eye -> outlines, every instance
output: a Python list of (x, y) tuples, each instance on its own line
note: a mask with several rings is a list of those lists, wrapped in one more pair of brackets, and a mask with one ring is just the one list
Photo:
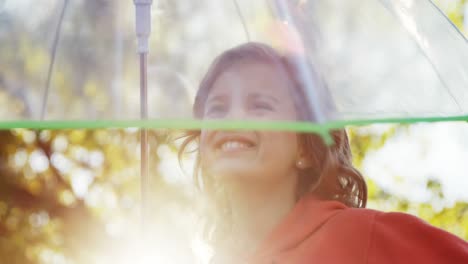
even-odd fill
[(273, 111), (274, 109), (274, 108), (270, 103), (262, 101), (254, 101), (252, 107), (256, 110), (262, 110)]
[(206, 116), (212, 117), (221, 116), (226, 113), (227, 109), (227, 107), (224, 103), (216, 102), (218, 103), (213, 103), (208, 105), (205, 112)]

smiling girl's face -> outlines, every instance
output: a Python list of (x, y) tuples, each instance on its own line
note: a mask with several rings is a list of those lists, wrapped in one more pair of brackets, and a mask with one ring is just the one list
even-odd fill
[[(296, 160), (298, 159), (299, 147), (297, 134), (288, 132), (252, 131), (237, 132), (204, 130), (200, 137), (200, 158), (202, 171), (218, 179), (256, 181), (279, 183), (289, 177), (297, 177)], [(204, 104), (203, 119), (210, 119), (284, 121), (296, 120), (298, 116), (290, 90), (291, 82), (283, 71), (278, 67), (258, 62), (239, 61), (220, 74), (214, 83)]]

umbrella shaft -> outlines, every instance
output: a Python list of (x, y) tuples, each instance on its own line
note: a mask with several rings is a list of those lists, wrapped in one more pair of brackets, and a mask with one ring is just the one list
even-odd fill
[[(147, 214), (148, 210), (148, 197), (150, 184), (149, 179), (148, 154), (148, 132), (146, 128), (142, 128), (140, 132), (141, 140), (141, 212), (142, 232), (145, 232), (144, 228), (146, 227)], [(147, 119), (148, 115), (147, 106), (147, 53), (140, 53), (140, 106), (141, 104), (140, 115), (141, 119), (143, 120)]]
[(147, 119), (148, 115), (147, 106), (147, 54), (145, 53), (140, 53), (140, 111), (141, 119)]

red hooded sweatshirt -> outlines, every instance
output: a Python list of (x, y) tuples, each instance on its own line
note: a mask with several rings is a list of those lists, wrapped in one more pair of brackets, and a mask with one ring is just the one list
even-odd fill
[(421, 263), (428, 264), (436, 263), (463, 264), (468, 264), (468, 243), (450, 233), (434, 227), (411, 215), (400, 213), (385, 213), (368, 209), (349, 208), (339, 202), (333, 201), (321, 201), (311, 196), (306, 196), (298, 202), (296, 206), (283, 221), (273, 231), (267, 238), (249, 263), (262, 264), (267, 263), (286, 264), (284, 263), (303, 264), (317, 263), (324, 264), (332, 263), (369, 264)]

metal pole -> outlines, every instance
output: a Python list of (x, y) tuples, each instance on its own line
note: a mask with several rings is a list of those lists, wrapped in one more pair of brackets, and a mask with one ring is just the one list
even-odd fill
[[(146, 120), (148, 118), (147, 95), (147, 56), (149, 52), (149, 38), (151, 30), (151, 8), (152, 0), (134, 0), (136, 21), (136, 32), (138, 44), (138, 51), (140, 59), (140, 116), (142, 120)], [(145, 261), (146, 255), (148, 252), (146, 250), (148, 241), (147, 230), (148, 213), (150, 180), (148, 162), (149, 155), (148, 148), (148, 130), (144, 127), (140, 129), (141, 155), (141, 185), (140, 189), (141, 193), (141, 211), (140, 215), (141, 219), (141, 240), (142, 244), (140, 249), (141, 251), (141, 261)]]
[[(141, 194), (141, 223), (142, 233), (145, 234), (146, 220), (148, 217), (147, 209), (148, 207), (148, 199), (149, 187), (150, 185), (148, 159), (149, 159), (148, 136), (148, 130), (145, 128), (140, 129), (141, 156), (141, 184), (140, 188)], [(147, 104), (147, 53), (141, 53), (140, 56), (140, 111), (141, 119), (145, 121), (148, 117)]]

